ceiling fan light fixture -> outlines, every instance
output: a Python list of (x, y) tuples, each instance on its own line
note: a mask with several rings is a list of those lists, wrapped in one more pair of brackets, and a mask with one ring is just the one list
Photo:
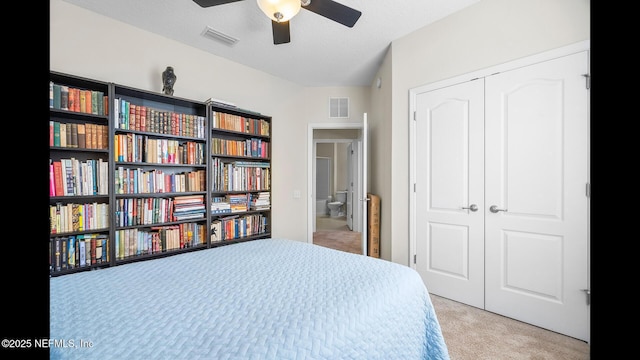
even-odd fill
[(300, 11), (301, 5), (301, 0), (257, 0), (257, 3), (260, 9), (273, 21), (280, 22), (284, 22), (288, 21), (296, 15)]

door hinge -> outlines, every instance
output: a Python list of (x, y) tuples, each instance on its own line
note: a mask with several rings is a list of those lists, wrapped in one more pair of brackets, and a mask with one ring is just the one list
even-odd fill
[(591, 190), (590, 183), (586, 183), (586, 197), (589, 198), (590, 198), (591, 194)]
[(416, 191), (416, 183), (414, 183), (413, 190), (415, 194)]
[(590, 75), (588, 74), (584, 74), (581, 76), (585, 77), (586, 84), (585, 85), (587, 90), (591, 89), (590, 88)]
[(413, 261), (415, 265), (416, 263), (417, 256), (415, 253), (414, 256)]
[(413, 120), (416, 121), (417, 119), (417, 113), (415, 110), (413, 113)]

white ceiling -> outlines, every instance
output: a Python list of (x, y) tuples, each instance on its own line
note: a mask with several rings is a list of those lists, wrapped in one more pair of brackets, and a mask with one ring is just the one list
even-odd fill
[[(392, 41), (475, 3), (480, 0), (335, 0), (363, 13), (352, 29), (303, 8), (290, 22), (291, 43), (273, 45), (271, 20), (262, 13), (255, 0), (245, 0), (206, 8), (202, 8), (192, 0), (63, 0), (72, 4), (244, 65), (251, 67), (304, 86), (370, 86), (389, 45)], [(207, 26), (239, 40), (232, 46), (201, 36)]]

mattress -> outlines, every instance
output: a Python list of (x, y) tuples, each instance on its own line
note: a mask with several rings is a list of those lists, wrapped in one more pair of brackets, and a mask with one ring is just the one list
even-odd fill
[(50, 359), (420, 359), (450, 359), (428, 291), (417, 272), (411, 268), (384, 260), (340, 251), (289, 239), (262, 239), (117, 266), (50, 278)]

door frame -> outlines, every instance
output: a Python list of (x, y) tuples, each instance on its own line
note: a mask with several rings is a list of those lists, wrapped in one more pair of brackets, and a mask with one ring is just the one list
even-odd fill
[[(416, 141), (415, 136), (416, 128), (414, 115), (417, 107), (417, 96), (418, 94), (470, 81), (476, 78), (489, 76), (498, 73), (569, 55), (590, 49), (590, 41), (586, 40), (559, 48), (507, 62), (487, 68), (464, 74), (432, 83), (409, 89), (409, 113), (408, 117), (409, 127), (409, 187), (409, 246), (410, 260), (410, 267), (416, 269), (415, 257), (417, 252), (416, 235), (416, 200), (415, 195), (416, 173), (415, 169), (416, 163)], [(591, 256), (590, 251), (587, 255), (588, 273), (588, 281), (590, 289), (590, 268)], [(589, 227), (590, 229), (590, 201), (588, 204)], [(591, 248), (590, 243), (590, 233), (587, 242), (589, 250)], [(589, 165), (588, 176), (590, 182), (590, 163)]]
[[(308, 182), (307, 192), (308, 196), (307, 225), (307, 243), (313, 243), (313, 233), (315, 229), (315, 217), (316, 213), (315, 208), (315, 182), (314, 171), (315, 167), (316, 145), (317, 141), (314, 137), (314, 130), (318, 129), (325, 130), (361, 130), (361, 135), (364, 128), (364, 123), (308, 123), (308, 137), (307, 137), (308, 151), (307, 161), (308, 165), (308, 172), (307, 176)], [(365, 216), (364, 211), (359, 211), (357, 216), (359, 224), (364, 224)], [(358, 173), (362, 175), (364, 163), (361, 158), (358, 161)], [(345, 140), (337, 139), (327, 139), (322, 142), (346, 142)], [(358, 178), (358, 183), (363, 182), (363, 176), (353, 175)], [(359, 141), (358, 139), (349, 139), (349, 143)], [(366, 246), (363, 246), (363, 254), (366, 255)], [(366, 244), (366, 240), (363, 235), (363, 244)], [(362, 188), (358, 184), (358, 192)]]

